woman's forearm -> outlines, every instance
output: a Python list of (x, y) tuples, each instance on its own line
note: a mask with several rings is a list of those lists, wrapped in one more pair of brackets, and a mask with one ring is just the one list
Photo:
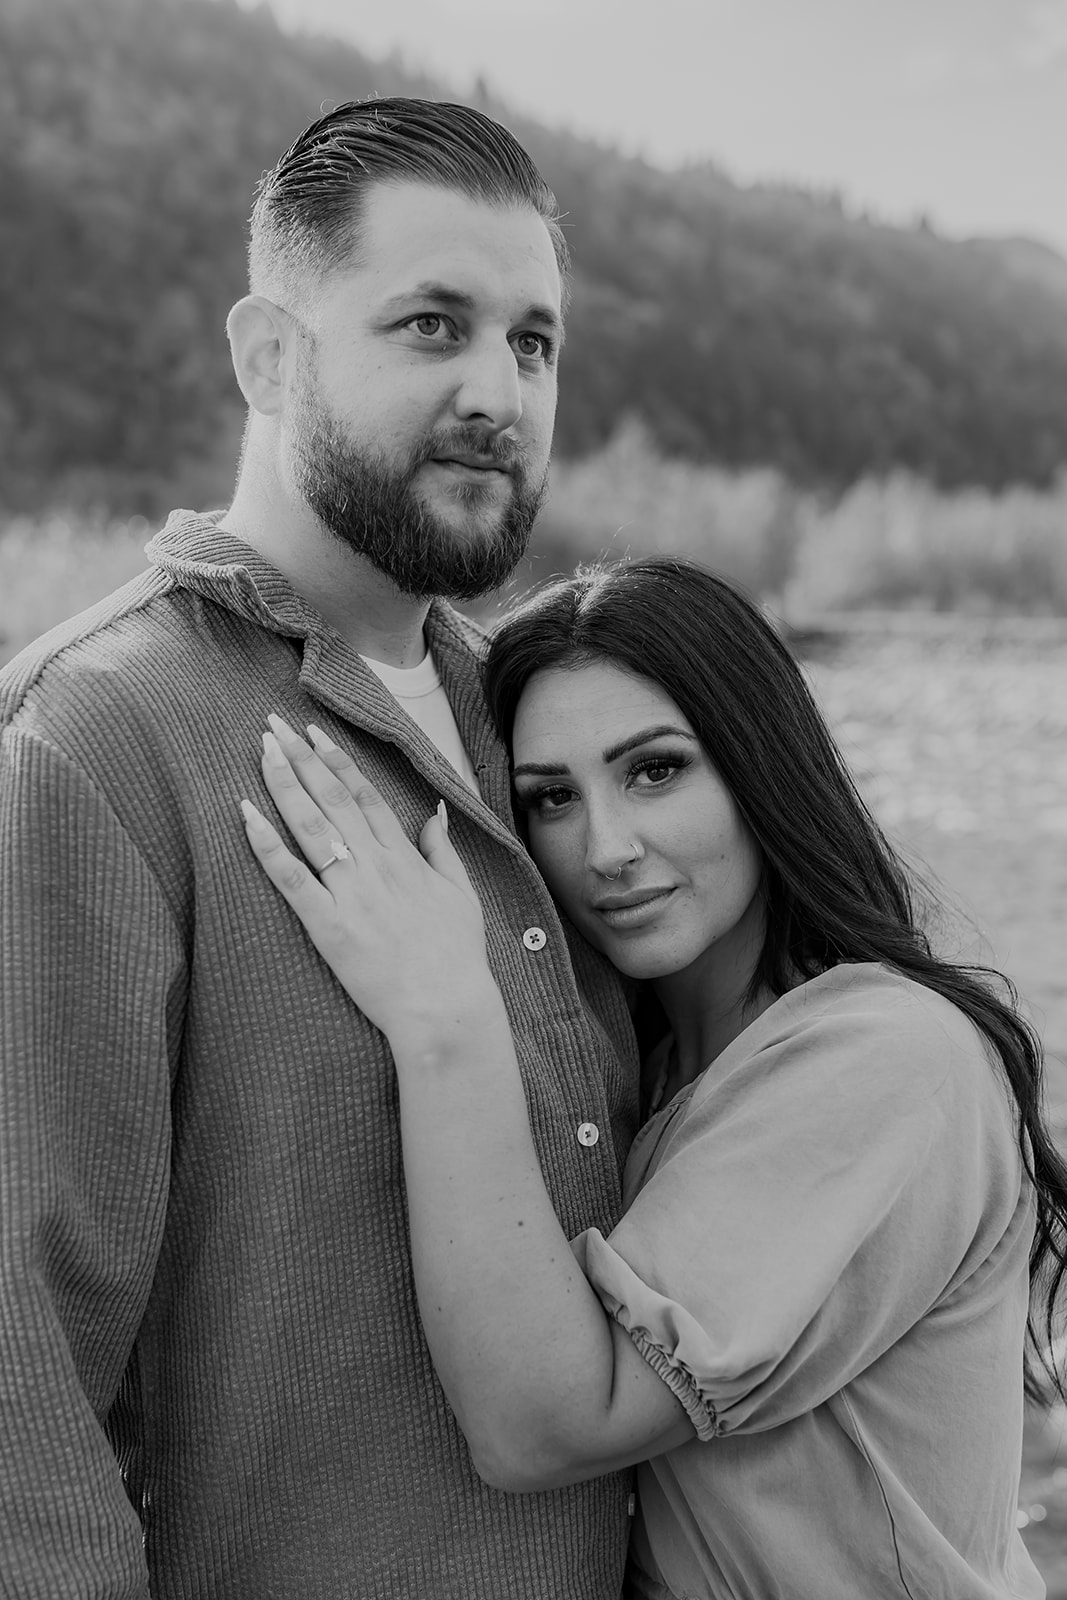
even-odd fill
[(398, 1041), (397, 1065), (414, 1268), (421, 1316), (438, 1373), (484, 1477), (505, 1487), (523, 1486), (524, 1467), (538, 1484), (578, 1454), (611, 1408), (615, 1345), (608, 1317), (577, 1264), (549, 1200), (530, 1133), (526, 1104), (504, 1006), (494, 990), (470, 1015), (468, 1024), (422, 1043), (416, 1038)]

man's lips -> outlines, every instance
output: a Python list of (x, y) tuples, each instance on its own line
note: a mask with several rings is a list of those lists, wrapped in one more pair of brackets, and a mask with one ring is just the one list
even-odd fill
[(459, 453), (430, 457), (434, 463), (446, 467), (454, 466), (477, 472), (496, 472), (507, 474), (513, 470), (512, 464), (489, 456)]

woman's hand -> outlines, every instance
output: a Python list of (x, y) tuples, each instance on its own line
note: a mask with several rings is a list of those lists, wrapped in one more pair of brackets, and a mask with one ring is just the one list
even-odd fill
[(422, 829), (416, 850), (392, 811), (350, 758), (318, 729), (310, 728), (314, 750), (278, 717), (270, 717), (271, 733), (264, 733), (263, 776), (274, 803), (312, 870), (291, 853), (276, 830), (249, 801), (242, 801), (248, 838), (262, 867), (303, 922), (311, 940), (357, 1005), (389, 1038), (394, 1050), (431, 1055), (502, 1004), (487, 965), (481, 908), (467, 872), (450, 842), (443, 803)]

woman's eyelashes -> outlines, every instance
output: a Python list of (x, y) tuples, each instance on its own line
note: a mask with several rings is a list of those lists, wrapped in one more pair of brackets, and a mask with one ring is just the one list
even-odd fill
[[(681, 750), (649, 752), (631, 761), (625, 769), (622, 780), (628, 789), (640, 791), (656, 790), (670, 787), (675, 779), (694, 762), (692, 755)], [(517, 808), (524, 813), (545, 816), (563, 811), (580, 798), (579, 790), (564, 782), (552, 780), (540, 784), (516, 786), (515, 801)]]
[(643, 773), (649, 780), (649, 784), (644, 786), (661, 787), (668, 783), (676, 774), (692, 765), (693, 758), (689, 753), (678, 751), (677, 752), (657, 753), (644, 756), (633, 762), (628, 770), (628, 779), (634, 783)]
[(537, 786), (515, 787), (515, 804), (520, 811), (529, 814), (543, 815), (563, 808), (576, 797), (576, 791), (559, 784), (545, 784)]

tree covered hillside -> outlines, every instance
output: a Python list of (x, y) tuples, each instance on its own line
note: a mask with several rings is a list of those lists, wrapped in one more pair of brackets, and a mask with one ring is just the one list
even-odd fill
[[(491, 104), (532, 150), (561, 200), (577, 268), (563, 373), (557, 451), (574, 457), (604, 443), (624, 417), (639, 416), (664, 452), (731, 465), (773, 463), (801, 484), (837, 486), (902, 465), (943, 484), (1048, 483), (1067, 462), (1067, 263), (1022, 241), (949, 244), (926, 230), (895, 229), (848, 216), (835, 203), (781, 190), (740, 188), (710, 166), (671, 176), (587, 141), (532, 125)], [(152, 510), (172, 498), (203, 499), (226, 493), (242, 415), (222, 332), (227, 307), (244, 289), (244, 228), (256, 179), (323, 106), (381, 91), (448, 97), (449, 92), (331, 40), (293, 39), (280, 32), (267, 9), (245, 13), (231, 0), (0, 0), (0, 505), (30, 506), (82, 496)]]

